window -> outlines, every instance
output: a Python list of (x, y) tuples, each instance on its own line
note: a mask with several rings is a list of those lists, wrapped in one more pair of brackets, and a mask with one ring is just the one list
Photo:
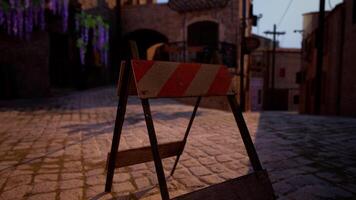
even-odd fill
[(302, 82), (302, 72), (297, 72), (296, 75), (296, 82), (297, 84), (301, 84)]
[(285, 68), (280, 68), (279, 72), (279, 76), (282, 78), (286, 77), (285, 76), (285, 72), (286, 74)]
[(262, 104), (262, 91), (260, 90), (258, 90), (258, 103), (259, 105)]
[(294, 95), (293, 98), (293, 103), (295, 104), (299, 104), (299, 95)]
[(353, 8), (352, 13), (353, 11), (352, 16), (352, 23), (355, 24), (356, 24), (356, 0), (353, 0)]

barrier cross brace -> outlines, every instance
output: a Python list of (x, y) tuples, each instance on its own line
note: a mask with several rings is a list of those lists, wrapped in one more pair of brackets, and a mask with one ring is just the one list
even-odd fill
[[(111, 191), (115, 168), (122, 167), (152, 161), (154, 162), (162, 199), (166, 200), (170, 199), (162, 163), (162, 159), (175, 156), (176, 159), (170, 174), (173, 175), (187, 141), (189, 133), (202, 97), (211, 96), (226, 96), (232, 111), (249, 158), (256, 176), (248, 176), (241, 178), (241, 180), (250, 181), (259, 181), (264, 183), (256, 186), (258, 188), (273, 199), (273, 190), (265, 170), (263, 170), (241, 111), (235, 97), (236, 93), (233, 82), (233, 77), (225, 66), (202, 64), (194, 64), (152, 61), (132, 60), (124, 63), (121, 68), (121, 75), (119, 81), (119, 99), (111, 149), (107, 159), (107, 175), (105, 189), (106, 193)], [(159, 145), (157, 139), (150, 108), (149, 99), (158, 98), (179, 98), (181, 97), (197, 97), (197, 101), (192, 114), (182, 141), (168, 143)], [(137, 94), (141, 100), (150, 143), (150, 146), (122, 151), (118, 151), (125, 115), (129, 93), (130, 81), (134, 77), (134, 83), (137, 90)], [(198, 197), (203, 198), (204, 192), (191, 194)], [(181, 199), (190, 199), (189, 194), (181, 197)], [(243, 183), (240, 187), (246, 187)], [(211, 189), (205, 189), (206, 193)], [(234, 181), (228, 185), (233, 185)], [(236, 200), (241, 198), (234, 197)]]

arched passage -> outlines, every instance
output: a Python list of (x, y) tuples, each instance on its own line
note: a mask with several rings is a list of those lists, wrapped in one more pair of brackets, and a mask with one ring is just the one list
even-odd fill
[(199, 21), (189, 25), (187, 28), (187, 33), (188, 39), (187, 37), (188, 51), (188, 59), (193, 62), (208, 63), (219, 63), (221, 62), (219, 58), (218, 52), (219, 42), (219, 24), (215, 22), (211, 21)]
[[(140, 57), (140, 58), (145, 59), (147, 59), (147, 50), (154, 45), (161, 43), (168, 43), (168, 38), (164, 35), (154, 30), (146, 29), (140, 29), (127, 34), (124, 37), (125, 46), (128, 47), (128, 41), (132, 40), (136, 41)], [(124, 51), (124, 55), (125, 57), (129, 56), (128, 53), (128, 49)]]
[(211, 21), (200, 21), (189, 25), (188, 28), (188, 46), (202, 46), (210, 48), (216, 48), (218, 47), (219, 37), (219, 24), (215, 22)]

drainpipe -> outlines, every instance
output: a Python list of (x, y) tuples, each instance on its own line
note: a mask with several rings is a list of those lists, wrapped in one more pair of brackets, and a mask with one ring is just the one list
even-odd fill
[(240, 52), (240, 106), (242, 111), (244, 112), (245, 110), (245, 100), (244, 81), (244, 71), (245, 59), (244, 61), (245, 55), (244, 49), (245, 47), (245, 40), (246, 22), (246, 1), (248, 0), (242, 0), (242, 12), (241, 29), (241, 33)]
[(341, 111), (342, 85), (342, 79), (343, 61), (344, 50), (345, 38), (345, 28), (346, 10), (345, 3), (342, 8), (342, 12), (341, 29), (341, 39), (340, 50), (339, 61), (339, 65), (337, 73), (338, 73), (337, 88), (338, 88), (337, 90), (336, 109), (336, 113), (337, 115), (341, 115)]
[(321, 112), (321, 105), (322, 85), (322, 74), (323, 62), (324, 34), (325, 13), (325, 0), (320, 0), (320, 4), (318, 21), (317, 40), (317, 61), (316, 72), (315, 83), (316, 81), (315, 95), (314, 110), (315, 114), (319, 115)]

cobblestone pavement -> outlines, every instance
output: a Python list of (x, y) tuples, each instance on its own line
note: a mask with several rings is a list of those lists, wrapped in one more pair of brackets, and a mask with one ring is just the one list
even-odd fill
[[(116, 106), (115, 89), (107, 87), (72, 94), (68, 96), (42, 100), (0, 102), (0, 199), (66, 199), (160, 199), (153, 163), (142, 164), (115, 170), (113, 193), (104, 194), (106, 156), (110, 148)], [(245, 116), (263, 166), (268, 169), (276, 194), (282, 199), (356, 199), (356, 119), (307, 116), (281, 112), (264, 112), (262, 113), (246, 113)], [(209, 109), (200, 109), (195, 122), (185, 151), (174, 176), (167, 179), (171, 196), (175, 196), (248, 173), (251, 169), (248, 160), (231, 113)], [(152, 100), (152, 110), (160, 143), (182, 139), (192, 108), (172, 100)], [(148, 145), (148, 139), (140, 102), (135, 98), (130, 98), (120, 150)], [(164, 166), (167, 171), (171, 169), (173, 162), (171, 158), (164, 161)]]

